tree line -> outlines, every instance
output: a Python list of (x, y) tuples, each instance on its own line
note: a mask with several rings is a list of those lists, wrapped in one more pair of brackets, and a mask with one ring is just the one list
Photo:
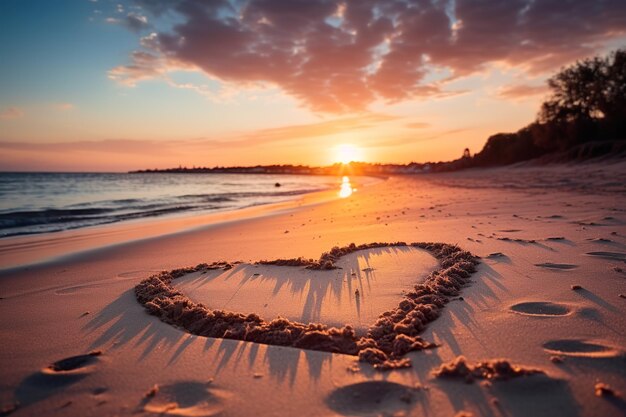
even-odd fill
[(488, 166), (505, 165), (557, 153), (571, 153), (570, 157), (594, 157), (609, 153), (617, 149), (623, 151), (626, 137), (626, 50), (620, 49), (604, 57), (596, 57), (583, 60), (563, 69), (548, 80), (549, 96), (542, 104), (535, 121), (514, 133), (499, 133), (489, 137), (483, 149), (472, 157), (466, 156), (450, 163), (450, 169)]

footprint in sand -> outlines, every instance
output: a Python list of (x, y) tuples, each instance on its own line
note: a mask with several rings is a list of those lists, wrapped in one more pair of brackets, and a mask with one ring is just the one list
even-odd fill
[(500, 410), (515, 410), (514, 416), (542, 416), (551, 417), (556, 415), (563, 416), (579, 416), (579, 411), (577, 401), (573, 396), (567, 381), (550, 377), (546, 375), (535, 375), (527, 378), (517, 378), (494, 384), (490, 388), (490, 392), (498, 399)]
[(504, 254), (500, 252), (493, 252), (495, 253), (491, 253), (485, 257), (488, 259), (496, 260), (501, 259), (508, 259), (508, 257)]
[(49, 397), (61, 391), (67, 386), (75, 383), (88, 376), (92, 370), (94, 365), (99, 361), (100, 351), (95, 351), (87, 354), (69, 357), (55, 362), (24, 379), (17, 388), (15, 394), (16, 400), (22, 405), (27, 405)]
[(140, 409), (146, 412), (161, 415), (166, 415), (202, 417), (207, 417), (219, 415), (224, 411), (224, 401), (231, 396), (231, 393), (225, 390), (213, 387), (208, 383), (196, 381), (183, 381), (174, 384), (163, 386), (158, 388), (153, 395), (144, 399), (140, 405)]
[(548, 317), (563, 316), (570, 314), (571, 310), (567, 306), (560, 304), (549, 302), (521, 302), (510, 307), (510, 310), (515, 313), (530, 316)]
[(578, 265), (569, 264), (555, 263), (548, 262), (544, 263), (536, 264), (534, 265), (540, 267), (544, 268), (560, 270), (569, 270), (574, 269), (578, 267)]
[(368, 415), (392, 414), (411, 408), (411, 403), (416, 400), (417, 390), (408, 386), (386, 381), (369, 381), (348, 385), (334, 390), (326, 399), (326, 403), (331, 409), (340, 414), (353, 416)]
[(555, 340), (544, 343), (543, 348), (550, 353), (566, 356), (589, 358), (613, 358), (623, 356), (624, 352), (598, 341), (589, 341), (577, 339), (562, 339), (560, 340)]
[(618, 252), (614, 252), (598, 251), (596, 252), (590, 252), (586, 253), (587, 255), (597, 257), (614, 260), (619, 260), (626, 261), (626, 253)]
[(94, 351), (87, 354), (70, 357), (55, 362), (42, 370), (42, 372), (51, 374), (72, 372), (76, 372), (84, 370), (90, 365), (95, 363), (98, 361), (98, 357), (102, 354), (101, 351)]

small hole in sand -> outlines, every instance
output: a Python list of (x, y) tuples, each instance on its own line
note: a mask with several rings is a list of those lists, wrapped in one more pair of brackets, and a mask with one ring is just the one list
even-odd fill
[(572, 311), (568, 307), (563, 305), (549, 302), (522, 302), (514, 305), (510, 307), (511, 311), (519, 314), (533, 316), (563, 316), (568, 314)]
[(545, 262), (546, 263), (535, 264), (535, 266), (550, 269), (565, 270), (569, 270), (574, 269), (578, 267), (578, 265), (557, 263)]
[(329, 407), (340, 414), (347, 415), (379, 415), (382, 413), (387, 413), (392, 414), (398, 411), (408, 409), (415, 400), (418, 393), (416, 389), (403, 385), (391, 382), (383, 381), (368, 381), (345, 386), (334, 391), (327, 397), (326, 402)]
[(95, 351), (88, 354), (75, 356), (63, 359), (53, 363), (46, 368), (45, 371), (50, 373), (65, 372), (73, 371), (85, 368), (87, 366), (94, 363), (98, 361), (97, 357), (101, 355), (101, 351)]
[(143, 411), (164, 415), (191, 416), (210, 416), (219, 415), (224, 409), (223, 401), (230, 396), (227, 391), (211, 387), (209, 389), (210, 384), (194, 381), (183, 381), (173, 384), (159, 387), (157, 392), (153, 395), (143, 400)]
[(554, 353), (566, 356), (597, 358), (604, 357), (613, 357), (620, 356), (621, 352), (600, 342), (594, 342), (575, 339), (563, 339), (546, 342), (543, 346), (548, 352)]

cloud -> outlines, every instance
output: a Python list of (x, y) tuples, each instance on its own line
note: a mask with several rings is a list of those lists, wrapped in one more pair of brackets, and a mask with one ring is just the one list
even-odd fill
[(262, 129), (248, 134), (242, 135), (236, 140), (229, 141), (227, 146), (247, 146), (259, 144), (268, 144), (292, 140), (298, 140), (308, 138), (328, 136), (348, 132), (355, 132), (359, 130), (364, 130), (375, 127), (379, 124), (393, 121), (399, 119), (399, 117), (390, 115), (369, 113), (361, 116), (341, 118), (332, 120), (315, 123), (295, 125), (290, 125), (276, 128)]
[(67, 111), (72, 110), (75, 108), (74, 104), (66, 102), (58, 102), (60, 103), (55, 103), (52, 105), (54, 109), (58, 110), (59, 111)]
[[(128, 29), (134, 32), (139, 32), (145, 29), (150, 27), (147, 16), (133, 12), (129, 12), (126, 16), (121, 18), (115, 17), (108, 17), (104, 19), (105, 23), (116, 25), (122, 25)], [(122, 13), (123, 9), (120, 11), (118, 8), (118, 13)], [(99, 11), (95, 10), (94, 13)]]
[(131, 63), (127, 65), (122, 65), (111, 69), (108, 73), (109, 78), (131, 87), (135, 86), (137, 82), (148, 79), (161, 77), (167, 73), (168, 68), (162, 57), (157, 54), (143, 51), (134, 51), (131, 55)]
[(105, 139), (107, 140), (87, 141), (74, 141), (50, 143), (0, 141), (0, 149), (4, 151), (20, 151), (42, 153), (60, 153), (64, 154), (69, 153), (84, 152), (101, 154), (104, 153), (144, 155), (148, 152), (152, 154), (166, 154), (176, 148), (176, 141), (170, 141), (134, 140), (124, 139)]
[(499, 89), (497, 96), (501, 98), (515, 100), (519, 100), (544, 95), (548, 93), (548, 89), (546, 85), (532, 85), (518, 84), (516, 85), (511, 85), (505, 86)]
[(406, 146), (421, 142), (426, 142), (440, 139), (445, 137), (462, 133), (466, 133), (475, 129), (472, 127), (463, 127), (459, 128), (451, 129), (440, 131), (436, 131), (430, 134), (418, 136), (412, 135), (403, 135), (392, 138), (374, 138), (366, 141), (360, 144), (362, 147), (376, 148), (385, 148)]
[[(439, 139), (446, 136), (457, 135), (461, 133), (466, 133), (475, 129), (472, 127), (459, 127), (461, 128), (450, 129), (436, 132), (432, 134), (423, 136), (411, 137), (397, 138), (395, 142), (398, 145), (404, 145), (416, 142), (424, 142)], [(381, 146), (384, 146), (384, 143), (381, 143)]]
[(20, 108), (14, 107), (8, 107), (0, 112), (0, 119), (4, 119), (4, 120), (20, 118), (24, 116), (24, 112)]
[(261, 129), (254, 131), (237, 133), (227, 138), (215, 139), (207, 138), (167, 140), (127, 139), (111, 139), (88, 141), (71, 141), (51, 143), (0, 141), (0, 151), (16, 151), (40, 153), (70, 153), (83, 152), (99, 154), (105, 153), (137, 155), (160, 155), (165, 156), (191, 152), (196, 154), (203, 151), (220, 150), (231, 148), (248, 148), (256, 146), (269, 145), (317, 137), (321, 137), (373, 128), (380, 124), (395, 121), (400, 117), (381, 114), (369, 113), (363, 115), (305, 124), (290, 125), (274, 128)]
[[(142, 40), (142, 45), (155, 59), (143, 60), (133, 54), (130, 64), (113, 68), (113, 78), (130, 85), (144, 79), (159, 77), (181, 66), (198, 70), (225, 83), (240, 84), (262, 82), (277, 86), (315, 111), (333, 113), (363, 111), (376, 100), (392, 102), (416, 98), (440, 97), (450, 93), (444, 89), (450, 80), (484, 70), (494, 64), (519, 68), (532, 74), (543, 74), (579, 58), (595, 54), (604, 45), (626, 35), (626, 3), (618, 0), (509, 0), (456, 0), (440, 1), (418, 0), (259, 0), (238, 1), (218, 0), (209, 2), (198, 0), (136, 0), (142, 11), (155, 16), (170, 15), (176, 23), (156, 30), (149, 45)], [(432, 81), (428, 76), (441, 68), (450, 74), (446, 80)]]
[(148, 19), (146, 16), (136, 13), (132, 12), (128, 13), (124, 21), (126, 26), (133, 31), (138, 32), (148, 27), (149, 27)]
[(410, 123), (404, 124), (406, 125), (404, 126), (410, 129), (423, 129), (427, 128), (431, 126), (429, 123), (421, 122), (414, 122)]

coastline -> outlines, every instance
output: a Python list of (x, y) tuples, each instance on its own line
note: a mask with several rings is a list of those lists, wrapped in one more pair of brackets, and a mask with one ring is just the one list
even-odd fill
[[(0, 271), (0, 312), (5, 318), (0, 327), (5, 346), (0, 353), (0, 406), (20, 402), (13, 415), (99, 415), (165, 412), (167, 404), (177, 403), (176, 413), (240, 415), (359, 415), (401, 412), (410, 415), (452, 416), (462, 411), (489, 416), (553, 415), (603, 416), (623, 413), (623, 403), (596, 396), (593, 387), (600, 381), (622, 394), (626, 392), (625, 351), (626, 302), (618, 294), (626, 294), (622, 255), (626, 253), (626, 193), (591, 194), (604, 180), (622, 176), (624, 165), (571, 168), (579, 174), (574, 182), (587, 187), (550, 188), (550, 171), (532, 171), (534, 183), (545, 181), (541, 193), (536, 189), (509, 189), (495, 186), (509, 178), (517, 178), (523, 170), (499, 169), (497, 179), (486, 180), (494, 172), (477, 170), (471, 175), (397, 177), (363, 188), (349, 198), (297, 203), (268, 214), (111, 246), (24, 268)], [(352, 356), (192, 335), (148, 315), (135, 299), (134, 288), (141, 280), (162, 271), (222, 260), (252, 262), (267, 259), (303, 257), (314, 258), (333, 247), (378, 241), (437, 242), (456, 244), (482, 258), (470, 285), (462, 289), (462, 299), (453, 299), (419, 336), (439, 347), (407, 354), (414, 367), (381, 374)], [(472, 384), (435, 377), (434, 370), (462, 355), (471, 363), (501, 358), (545, 373), (487, 384)], [(58, 360), (95, 351), (102, 353), (88, 365), (62, 376), (43, 372)], [(293, 294), (333, 301), (333, 291), (317, 293), (308, 285)], [(289, 287), (277, 287), (277, 295), (289, 294)], [(190, 400), (183, 392), (197, 392)], [(157, 385), (154, 397), (145, 397)]]
[[(217, 227), (230, 223), (256, 218), (282, 214), (298, 208), (319, 204), (339, 198), (338, 188), (301, 194), (290, 200), (277, 203), (262, 204), (231, 210), (197, 213), (192, 212), (166, 216), (125, 221), (56, 232), (29, 235), (13, 236), (0, 239), (0, 270), (19, 268), (38, 263), (53, 261), (60, 257), (65, 257), (114, 245), (118, 245), (163, 236), (188, 232), (198, 229)], [(361, 181), (359, 177), (351, 177), (360, 190), (361, 186), (370, 187), (384, 181), (387, 177), (379, 177), (374, 181)]]

